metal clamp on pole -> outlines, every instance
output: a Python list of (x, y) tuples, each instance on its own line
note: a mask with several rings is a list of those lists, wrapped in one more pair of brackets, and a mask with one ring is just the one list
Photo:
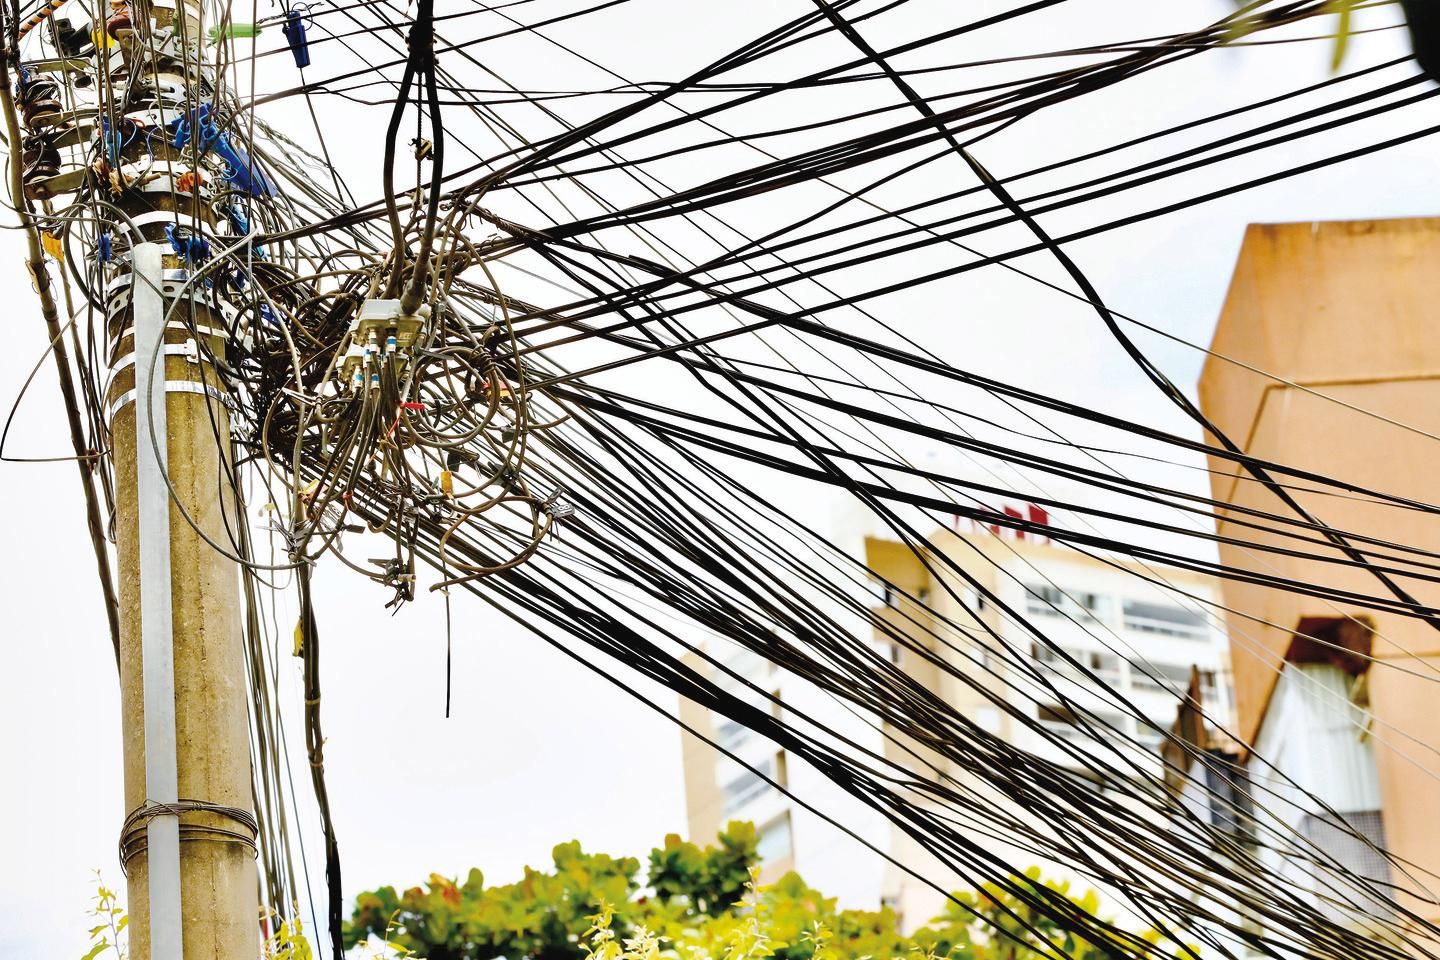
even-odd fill
[[(164, 393), (187, 393), (207, 396), (232, 409), (234, 404), (229, 397), (216, 387), (209, 384), (195, 381), (182, 380), (178, 381), (164, 381)], [(123, 393), (114, 399), (110, 407), (110, 416), (112, 420), (126, 405), (135, 401), (137, 396), (137, 391), (133, 389)], [(136, 416), (144, 416), (138, 412)]]
[[(135, 433), (144, 724), (145, 792), (148, 804), (173, 808), (178, 801), (178, 788), (169, 516), (169, 491), (164, 477), (168, 467), (168, 436), (163, 363), (155, 366), (162, 383), (153, 382), (151, 364), (135, 363)], [(180, 818), (178, 812), (155, 813), (146, 823), (151, 960), (183, 960), (180, 872)], [(147, 242), (134, 247), (132, 265), (139, 282), (133, 289), (134, 349), (136, 357), (150, 357), (164, 340), (161, 246)]]

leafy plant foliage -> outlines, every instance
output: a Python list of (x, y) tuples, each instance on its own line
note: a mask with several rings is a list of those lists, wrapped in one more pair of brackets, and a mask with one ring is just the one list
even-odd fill
[(91, 947), (81, 960), (93, 960), (112, 952), (118, 960), (125, 960), (127, 953), (125, 933), (128, 923), (128, 917), (117, 893), (106, 886), (100, 873), (96, 871), (96, 894), (89, 915), (95, 923), (89, 930)]
[[(646, 885), (641, 887), (639, 860), (585, 853), (575, 841), (554, 847), (552, 872), (528, 868), (520, 882), (487, 887), (479, 870), (472, 869), (463, 882), (432, 874), (427, 884), (399, 892), (388, 886), (360, 895), (346, 933), (346, 945), (384, 942), (387, 954), (431, 960), (747, 960), (882, 960), (1039, 960), (1068, 955), (1076, 960), (1100, 960), (1113, 954), (1039, 916), (1019, 898), (994, 886), (956, 895), (943, 914), (909, 936), (900, 935), (895, 911), (842, 909), (792, 871), (768, 886), (758, 884), (757, 834), (752, 824), (735, 822), (719, 835), (717, 844), (703, 848), (672, 835), (650, 853)], [(1046, 883), (1034, 868), (1012, 882), (1042, 889), (1091, 914), (1100, 906), (1094, 892), (1072, 901), (1065, 884)]]

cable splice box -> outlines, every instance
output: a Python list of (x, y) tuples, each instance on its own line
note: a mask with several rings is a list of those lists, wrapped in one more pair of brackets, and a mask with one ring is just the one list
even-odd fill
[(430, 307), (424, 304), (413, 314), (403, 313), (400, 299), (373, 298), (363, 302), (350, 328), (350, 343), (341, 368), (342, 382), (358, 387), (363, 385), (368, 377), (372, 383), (378, 382), (379, 364), (383, 360), (408, 359), (408, 353), (429, 319)]

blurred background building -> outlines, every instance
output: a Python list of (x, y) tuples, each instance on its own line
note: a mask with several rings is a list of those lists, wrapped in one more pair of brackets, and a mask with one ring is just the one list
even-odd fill
[[(1202, 409), (1213, 423), (1252, 456), (1433, 504), (1440, 472), (1440, 337), (1440, 219), (1399, 219), (1249, 226), (1199, 387)], [(1294, 831), (1364, 877), (1417, 891), (1440, 865), (1440, 832), (1433, 827), (1440, 791), (1435, 773), (1440, 717), (1434, 709), (1440, 637), (1434, 622), (1229, 579), (1224, 586), (1241, 739), (1255, 747), (1247, 775), (1291, 800), (1268, 805), (1271, 825)], [(1386, 540), (1433, 552), (1440, 547), (1440, 517), (1364, 497), (1320, 496), (1294, 476), (1281, 476), (1306, 510), (1335, 529), (1365, 531), (1374, 563)], [(1342, 561), (1333, 563), (1221, 544), (1221, 561), (1245, 573), (1385, 596), (1372, 573), (1322, 544), (1306, 550)], [(1298, 544), (1278, 530), (1239, 529), (1241, 509), (1296, 517), (1276, 496), (1229, 459), (1210, 457), (1218, 530), (1279, 547)], [(1427, 607), (1440, 605), (1436, 584), (1401, 576), (1396, 581)], [(1422, 894), (1403, 901), (1429, 920), (1440, 919), (1434, 899)], [(1311, 871), (1300, 861), (1285, 866), (1300, 890), (1316, 884)], [(1414, 866), (1402, 878), (1376, 850), (1385, 848)], [(1301, 798), (1298, 785), (1324, 803)]]
[[(1091, 555), (1022, 534), (982, 526), (973, 530), (939, 529), (920, 553), (904, 543), (872, 536), (863, 537), (864, 561), (875, 577), (875, 609), (891, 630), (874, 629), (876, 649), (980, 727), (1016, 746), (1077, 771), (1085, 771), (1089, 754), (1106, 750), (1082, 730), (1083, 717), (1099, 718), (1137, 745), (1135, 759), (1153, 784), (1161, 782), (1161, 745), (1192, 685), (1208, 716), (1229, 718), (1228, 643), (1210, 605), (1220, 598), (1213, 579), (1190, 572)], [(683, 738), (689, 833), (696, 842), (708, 840), (729, 819), (751, 820), (759, 827), (767, 877), (791, 868), (825, 890), (854, 891), (853, 905), (887, 904), (897, 910), (904, 928), (915, 928), (940, 913), (944, 899), (940, 891), (842, 837), (759, 778), (694, 736)], [(826, 804), (840, 792), (755, 733), (727, 721), (716, 723), (704, 709), (683, 702), (682, 720), (807, 799)], [(830, 723), (926, 777), (945, 777), (982, 793), (988, 786), (889, 727), (833, 708)], [(910, 838), (869, 812), (858, 812), (856, 826), (889, 856), (948, 890), (969, 888), (973, 882), (948, 871)], [(739, 650), (712, 655), (761, 688), (804, 698), (797, 682), (758, 656)], [(1039, 864), (1049, 878), (1072, 879), (1074, 873), (1011, 844), (1003, 834), (977, 836), (987, 849), (1018, 869)], [(944, 556), (1045, 634), (1051, 645), (1044, 645), (935, 556)], [(1008, 508), (1044, 522), (1043, 510), (1023, 504)], [(1031, 729), (1031, 722), (1075, 749), (1072, 754)], [(1117, 696), (1136, 705), (1139, 719), (1116, 707)]]
[[(884, 614), (952, 668), (946, 671), (897, 643), (890, 646), (895, 661), (979, 725), (1015, 746), (1083, 774), (1102, 755), (1114, 766), (1113, 741), (1132, 740), (1141, 752), (1132, 758), (1152, 782), (1159, 782), (1162, 766), (1160, 749), (1193, 680), (1204, 699), (1206, 714), (1226, 725), (1230, 704), (1226, 639), (1208, 604), (1220, 597), (1213, 579), (1190, 572), (1085, 553), (1041, 539), (989, 528), (939, 531), (926, 552), (946, 556), (965, 576), (897, 542), (872, 538), (866, 541), (867, 563), (875, 573), (896, 586)], [(886, 870), (885, 895), (909, 925), (925, 922), (942, 908), (941, 894), (896, 867)], [(986, 849), (1017, 868), (1037, 863), (1049, 878), (1075, 880), (1081, 889), (1095, 885), (1058, 863), (1046, 861), (997, 834), (982, 838)], [(911, 839), (896, 831), (891, 852), (928, 878), (946, 875)], [(983, 791), (971, 774), (931, 756), (944, 775)], [(1098, 718), (1118, 734), (1104, 745), (1080, 725)], [(1018, 612), (1050, 641), (1042, 645), (1019, 620), (1005, 615), (1000, 604)], [(886, 742), (890, 756), (904, 760), (905, 739), (897, 734)], [(1009, 508), (1041, 522), (1044, 512), (1030, 504)], [(904, 602), (903, 593), (924, 600), (935, 616)], [(987, 601), (963, 576), (972, 577), (999, 601)], [(1066, 744), (1063, 749), (1031, 727), (1031, 722)], [(1119, 707), (1122, 699), (1137, 707), (1138, 718)], [(1011, 658), (1017, 654), (1029, 662), (1018, 670)], [(955, 877), (948, 888), (971, 885)]]

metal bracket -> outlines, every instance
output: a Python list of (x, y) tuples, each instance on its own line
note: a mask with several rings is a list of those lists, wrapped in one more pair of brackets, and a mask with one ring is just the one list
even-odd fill
[[(191, 338), (181, 343), (168, 343), (163, 346), (163, 355), (168, 356), (184, 356), (190, 363), (198, 366), (201, 361), (198, 343), (195, 339)], [(133, 351), (120, 357), (111, 365), (104, 392), (107, 394), (115, 379), (121, 372), (135, 364), (136, 356)], [(118, 400), (115, 409), (119, 407)]]
[[(198, 364), (200, 360), (198, 345), (195, 339), (191, 338), (181, 343), (170, 343), (164, 344), (162, 353), (167, 356), (184, 356), (192, 363)], [(111, 364), (110, 369), (112, 376), (135, 363), (135, 353), (132, 351)]]
[[(167, 380), (164, 384), (165, 393), (184, 393), (205, 395), (233, 410), (235, 405), (231, 398), (213, 385), (196, 381), (179, 381)], [(136, 389), (131, 389), (118, 396), (110, 405), (109, 415), (112, 421), (119, 411), (136, 399)], [(147, 451), (153, 461), (153, 451)]]
[(89, 58), (77, 57), (75, 58), (50, 58), (31, 61), (24, 64), (25, 68), (34, 72), (58, 72), (63, 71), (84, 72), (92, 68)]
[(52, 198), (60, 194), (74, 192), (83, 184), (89, 172), (88, 166), (60, 173), (54, 176), (30, 181), (24, 185), (24, 193), (27, 198), (34, 200)]
[[(224, 329), (198, 324), (193, 325), (180, 320), (172, 320), (165, 325), (167, 329), (192, 332), (201, 336), (224, 338), (229, 335)], [(123, 339), (134, 334), (134, 326), (124, 328), (119, 334), (117, 340)]]
[(78, 119), (78, 115), (71, 114), (75, 118), (73, 124), (56, 134), (52, 140), (52, 145), (58, 148), (63, 147), (79, 146), (88, 143), (94, 136), (97, 129), (93, 119), (86, 121)]
[[(190, 271), (185, 269), (168, 269), (163, 271), (159, 285), (161, 296), (168, 300), (182, 299), (199, 302), (209, 305), (203, 295), (205, 291), (203, 287), (193, 284), (186, 288), (186, 284), (190, 277)], [(125, 308), (130, 302), (132, 290), (132, 275), (128, 273), (122, 275), (112, 282), (106, 296), (107, 311), (112, 316)], [(122, 260), (129, 254), (117, 254), (116, 260)], [(186, 291), (182, 298), (182, 289)]]

